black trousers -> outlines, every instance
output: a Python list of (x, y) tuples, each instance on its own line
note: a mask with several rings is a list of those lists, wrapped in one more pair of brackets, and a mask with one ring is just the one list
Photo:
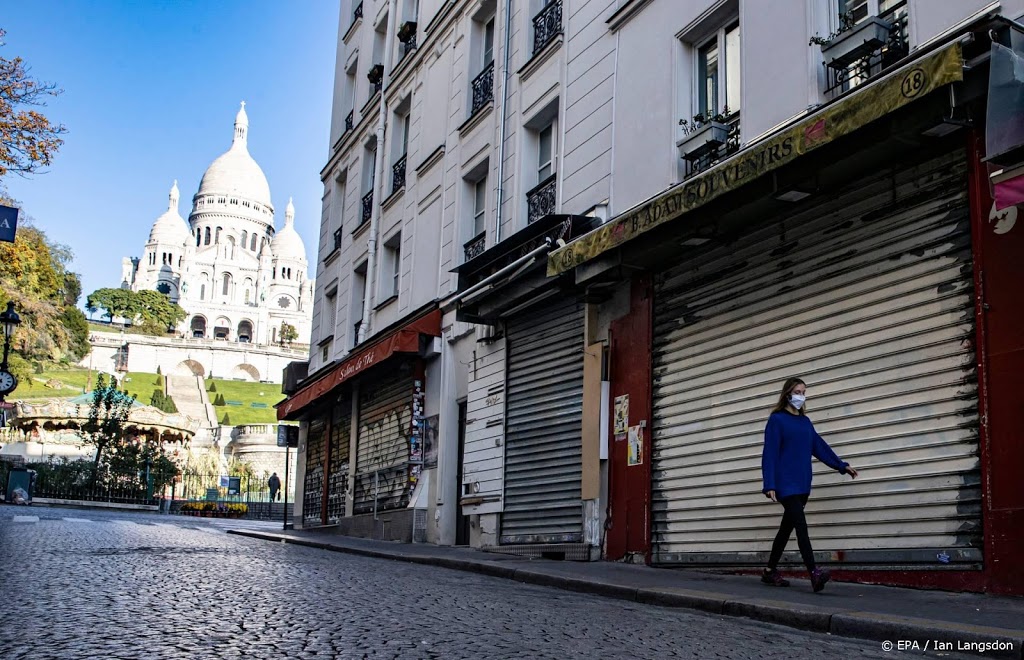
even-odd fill
[(769, 569), (775, 569), (794, 529), (796, 530), (799, 549), (804, 562), (810, 572), (816, 569), (812, 547), (810, 542), (804, 510), (808, 498), (808, 494), (789, 496), (780, 500), (785, 510), (779, 529), (773, 544), (768, 564)]

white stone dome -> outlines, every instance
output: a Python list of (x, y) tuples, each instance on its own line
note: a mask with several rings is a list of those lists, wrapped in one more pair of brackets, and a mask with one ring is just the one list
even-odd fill
[(286, 216), (285, 225), (274, 237), (271, 242), (271, 251), (275, 258), (306, 260), (306, 253), (303, 241), (294, 228), (294, 206), (290, 198), (286, 210)]
[(190, 233), (183, 218), (181, 217), (178, 209), (179, 193), (176, 179), (170, 191), (168, 208), (154, 223), (150, 231), (149, 242), (154, 243), (185, 245), (190, 239)]
[(248, 120), (243, 104), (235, 118), (233, 142), (230, 149), (214, 160), (204, 173), (196, 196), (215, 194), (234, 196), (258, 203), (272, 209), (270, 188), (262, 169), (250, 155), (247, 149), (247, 138)]

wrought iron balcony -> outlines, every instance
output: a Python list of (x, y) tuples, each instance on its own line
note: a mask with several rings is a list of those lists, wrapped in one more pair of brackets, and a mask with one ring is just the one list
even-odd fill
[(467, 262), (483, 253), (486, 248), (486, 232), (482, 232), (482, 233), (465, 244), (464, 247), (465, 260)]
[(342, 240), (343, 232), (342, 228), (339, 228), (333, 232), (333, 245), (332, 252), (340, 250), (342, 246)]
[(725, 139), (721, 142), (708, 142), (704, 148), (698, 149), (682, 157), (687, 162), (687, 170), (684, 178), (688, 178), (705, 171), (740, 150), (740, 112), (730, 114), (724, 121), (725, 129)]
[(417, 23), (414, 21), (408, 21), (402, 24), (397, 34), (399, 41), (403, 44), (401, 58), (399, 59), (404, 59), (409, 53), (416, 49), (417, 45), (416, 41)]
[(557, 189), (556, 185), (557, 181), (556, 174), (553, 174), (547, 178), (526, 194), (527, 198), (528, 214), (528, 225), (544, 217), (555, 213), (557, 196)]
[(371, 190), (362, 197), (362, 209), (360, 226), (370, 220), (372, 214), (373, 202), (373, 190)]
[(403, 154), (401, 158), (393, 164), (393, 168), (392, 191), (394, 192), (404, 188), (406, 181), (406, 167), (407, 155)]
[(354, 109), (348, 113), (345, 119), (344, 132), (348, 132), (352, 130), (354, 126)]
[(353, 12), (352, 23), (363, 17), (363, 4), (362, 0), (359, 1), (354, 8)]
[(556, 36), (562, 32), (562, 0), (551, 0), (533, 19), (534, 33), (533, 54), (537, 53), (550, 43)]
[[(876, 19), (870, 17), (836, 36), (830, 43), (822, 45), (826, 78), (825, 87), (826, 96), (833, 97), (857, 86), (878, 75), (909, 54), (907, 1), (897, 4), (878, 15)], [(866, 37), (858, 33), (868, 31), (873, 34)], [(847, 35), (846, 44), (842, 43), (844, 34)]]
[(382, 91), (382, 80), (377, 82), (373, 83), (371, 97), (374, 96)]
[(493, 100), (494, 64), (493, 59), (472, 82), (472, 103), (471, 116)]

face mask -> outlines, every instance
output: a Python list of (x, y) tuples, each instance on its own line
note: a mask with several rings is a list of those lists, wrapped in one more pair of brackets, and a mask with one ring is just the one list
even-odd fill
[(797, 394), (791, 394), (789, 398), (789, 402), (796, 410), (800, 410), (803, 406), (806, 400), (806, 396)]

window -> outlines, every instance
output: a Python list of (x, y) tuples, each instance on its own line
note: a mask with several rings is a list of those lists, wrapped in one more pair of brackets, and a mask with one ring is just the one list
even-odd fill
[(285, 296), (281, 296), (277, 301), (280, 308), (285, 309), (289, 308), (291, 305), (291, 299)]
[(322, 363), (327, 363), (329, 360), (330, 351), (330, 347), (331, 342), (329, 342), (323, 346), (322, 351), (321, 359)]
[(391, 191), (395, 192), (405, 187), (406, 181), (406, 167), (408, 147), (409, 131), (411, 121), (408, 112), (409, 99), (404, 102), (405, 109), (397, 112), (395, 116), (395, 120), (400, 131), (400, 140), (395, 140), (392, 145), (393, 158), (392, 171), (392, 182)]
[(353, 304), (351, 317), (353, 320), (353, 329), (351, 341), (351, 345), (354, 346), (358, 343), (358, 336), (363, 320), (364, 305), (366, 297), (367, 277), (367, 264), (365, 261), (357, 266), (353, 272), (353, 280), (352, 298)]
[(474, 183), (474, 188), (473, 225), (472, 236), (476, 237), (485, 231), (486, 221), (486, 207), (487, 179), (486, 177)]
[(205, 283), (200, 285), (200, 295), (199, 297), (200, 301), (205, 301), (206, 285)]
[(483, 39), (482, 60), (481, 69), (485, 68), (490, 65), (493, 61), (494, 31), (494, 19), (491, 18), (484, 27)]
[(333, 335), (336, 321), (337, 311), (337, 288), (336, 286), (330, 291), (325, 293), (323, 315), (321, 319), (321, 326), (320, 335), (323, 337)]
[(202, 241), (202, 230), (197, 228), (195, 231), (196, 242), (196, 246), (200, 246)]
[(542, 182), (554, 173), (555, 144), (553, 124), (549, 124), (538, 132), (538, 172), (537, 183)]
[(230, 273), (224, 273), (222, 283), (222, 295), (226, 296), (230, 294), (229, 293), (231, 282), (231, 277)]
[(253, 251), (256, 251), (257, 245), (257, 236), (254, 232), (251, 237), (251, 248), (249, 248)]
[(399, 291), (401, 264), (401, 232), (393, 236), (384, 243), (384, 252), (381, 267), (380, 288), (380, 298), (382, 302), (397, 296)]
[(243, 231), (241, 235), (241, 239), (240, 244), (243, 250), (247, 247), (248, 241), (248, 235), (247, 231)]
[(211, 239), (211, 229), (208, 225), (205, 229), (204, 245), (210, 245)]
[(728, 115), (738, 112), (741, 106), (740, 89), (740, 28), (737, 22), (718, 32), (697, 48), (697, 95), (696, 112), (706, 116), (720, 113)]
[(222, 227), (217, 227), (215, 233), (214, 242), (215, 244), (219, 244), (222, 231)]

